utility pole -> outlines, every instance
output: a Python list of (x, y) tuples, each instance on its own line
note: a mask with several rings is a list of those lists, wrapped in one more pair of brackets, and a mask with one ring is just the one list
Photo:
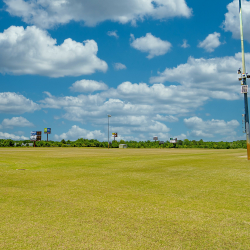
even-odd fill
[(242, 81), (242, 90), (245, 90), (241, 92), (244, 93), (244, 97), (245, 115), (245, 130), (246, 134), (247, 150), (247, 156), (249, 161), (250, 159), (250, 144), (249, 125), (249, 120), (248, 101), (247, 90), (248, 88), (246, 80), (248, 78), (250, 78), (250, 76), (247, 76), (245, 64), (244, 42), (243, 34), (243, 30), (242, 11), (241, 0), (239, 0), (239, 6), (240, 24), (241, 41), (242, 57), (242, 73), (240, 69), (238, 71), (239, 74), (241, 74), (241, 78), (238, 79)]

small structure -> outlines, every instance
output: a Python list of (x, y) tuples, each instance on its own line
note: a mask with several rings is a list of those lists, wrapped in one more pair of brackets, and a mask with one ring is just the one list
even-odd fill
[[(33, 147), (33, 143), (22, 143), (21, 146), (24, 147), (22, 146), (27, 146), (28, 144), (29, 147)], [(14, 146), (17, 146), (18, 143), (14, 143)]]
[(127, 144), (119, 144), (119, 148), (127, 148)]

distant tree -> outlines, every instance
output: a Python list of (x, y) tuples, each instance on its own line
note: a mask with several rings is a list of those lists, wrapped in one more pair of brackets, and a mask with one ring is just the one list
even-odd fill
[(197, 145), (197, 144), (196, 140), (192, 140), (192, 145)]
[(66, 143), (65, 139), (62, 139), (61, 142), (62, 144), (66, 144)]
[(203, 145), (204, 143), (204, 142), (201, 138), (198, 143), (199, 145)]
[(184, 139), (183, 144), (184, 145), (188, 147), (190, 145), (190, 141), (188, 139)]
[(183, 141), (181, 140), (177, 140), (177, 145), (180, 146), (178, 145), (183, 145)]
[(4, 145), (4, 147), (13, 147), (15, 143), (14, 142), (14, 141), (10, 139), (6, 139), (8, 140), (5, 140)]

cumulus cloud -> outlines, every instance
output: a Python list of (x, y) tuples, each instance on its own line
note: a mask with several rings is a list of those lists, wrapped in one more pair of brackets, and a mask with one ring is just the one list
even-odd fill
[[(164, 72), (159, 72), (157, 76), (150, 79), (150, 83), (156, 83), (158, 82), (163, 83), (167, 81), (172, 82), (178, 82), (184, 87), (198, 91), (202, 95), (204, 95), (210, 98), (230, 100), (236, 100), (241, 97), (240, 92), (240, 87), (238, 81), (237, 69), (241, 66), (241, 53), (237, 53), (235, 56), (216, 58), (205, 59), (203, 58), (196, 59), (190, 56), (187, 63), (178, 65), (176, 68), (166, 68)], [(246, 65), (250, 64), (250, 54), (246, 52)]]
[(46, 108), (52, 108), (57, 109), (71, 107), (93, 107), (93, 108), (99, 105), (105, 101), (104, 97), (103, 99), (99, 94), (91, 95), (93, 94), (85, 95), (80, 95), (76, 97), (71, 96), (61, 97), (57, 97), (52, 95), (48, 92), (43, 92), (48, 96), (44, 100), (40, 101), (41, 105), (41, 107)]
[(214, 32), (213, 34), (209, 34), (204, 41), (200, 42), (198, 45), (198, 47), (203, 48), (208, 52), (213, 52), (215, 49), (216, 48), (220, 46), (221, 44), (220, 40), (219, 42), (220, 35), (221, 37), (220, 33)]
[(29, 140), (29, 138), (24, 136), (19, 136), (12, 134), (0, 132), (0, 139), (5, 139), (20, 140)]
[(48, 33), (34, 26), (25, 28), (12, 26), (2, 33), (0, 33), (0, 73), (11, 73), (19, 75), (24, 74), (28, 74), (32, 75), (36, 74), (40, 75), (53, 77), (76, 76), (90, 74), (94, 73), (98, 71), (106, 72), (107, 68), (108, 68), (107, 63), (101, 60), (96, 56), (98, 51), (97, 43), (93, 40), (87, 40), (83, 42), (85, 44), (74, 41), (70, 38), (65, 40), (61, 45), (56, 45), (56, 40), (51, 38)]
[(157, 121), (153, 121), (154, 124), (150, 125), (149, 127), (149, 131), (161, 132), (165, 133), (164, 132), (166, 133), (170, 131), (170, 130), (166, 125), (162, 123)]
[[(48, 108), (65, 109), (64, 119), (83, 122), (87, 119), (91, 120), (94, 119), (97, 124), (96, 117), (103, 117), (103, 114), (110, 113), (116, 116), (128, 118), (128, 116), (147, 116), (150, 120), (154, 117), (155, 120), (165, 122), (176, 121), (175, 115), (185, 115), (203, 105), (203, 103), (209, 99), (206, 95), (195, 89), (179, 85), (166, 86), (162, 84), (154, 84), (150, 86), (145, 83), (134, 84), (130, 82), (122, 82), (116, 89), (112, 88), (100, 93), (84, 95), (59, 97), (53, 96), (49, 93), (47, 93), (47, 98), (40, 101), (42, 107), (47, 109)], [(102, 120), (99, 124), (103, 124)]]
[[(198, 109), (208, 100), (212, 98), (225, 99), (229, 96), (234, 97), (235, 89), (233, 88), (224, 96), (221, 87), (213, 89), (208, 83), (201, 87), (199, 82), (195, 83), (193, 78), (189, 85), (184, 78), (184, 83), (177, 85), (171, 85), (157, 84), (149, 85), (145, 83), (139, 83), (123, 82), (115, 88), (111, 88), (95, 94), (83, 94), (76, 96), (68, 96), (60, 97), (54, 96), (48, 93), (45, 99), (40, 101), (42, 107), (47, 109), (50, 108), (61, 109), (65, 112), (56, 119), (64, 119), (78, 122), (92, 124), (103, 127), (107, 122), (107, 114), (111, 114), (110, 123), (110, 131), (117, 132), (124, 138), (136, 138), (139, 140), (147, 140), (154, 134), (161, 135), (161, 140), (174, 137), (166, 123), (173, 122), (178, 122), (180, 116), (186, 116), (191, 114)], [(211, 136), (213, 131), (206, 128), (200, 129), (192, 128), (192, 135), (200, 135)], [(191, 120), (186, 120), (186, 124), (192, 125)], [(240, 97), (236, 95), (237, 98), (232, 98), (228, 100), (234, 100)], [(184, 138), (186, 133), (183, 133), (182, 138)], [(229, 125), (235, 125), (232, 121)], [(240, 88), (236, 91), (240, 92)]]
[[(227, 7), (228, 11), (225, 15), (225, 19), (223, 23), (223, 27), (225, 31), (233, 32), (232, 33), (233, 37), (237, 39), (240, 39), (240, 29), (239, 10), (239, 2), (238, 0), (234, 0), (234, 1), (228, 4)], [(249, 43), (250, 41), (250, 24), (249, 26), (250, 20), (250, 1), (242, 0), (242, 9), (243, 23), (244, 33), (244, 37)]]
[(183, 41), (183, 44), (181, 46), (182, 48), (186, 48), (190, 47), (190, 46), (185, 38)]
[(135, 132), (149, 132), (147, 131), (156, 132), (160, 132), (164, 133), (165, 132), (169, 132), (170, 130), (165, 124), (151, 119), (150, 116), (143, 115), (139, 116), (132, 115), (128, 115), (124, 117), (122, 116), (115, 116), (111, 118), (110, 118), (112, 122), (112, 126), (119, 126), (121, 129), (121, 125), (124, 126), (126, 125), (127, 129), (125, 133), (126, 134), (132, 133)]
[(114, 63), (113, 66), (115, 70), (122, 70), (127, 68), (124, 64), (120, 63)]
[(3, 92), (1, 93), (0, 94), (0, 113), (15, 114), (22, 114), (26, 112), (33, 112), (40, 109), (40, 106), (32, 101), (32, 100), (26, 98), (22, 95), (17, 94), (12, 92)]
[(78, 127), (80, 126), (74, 125), (69, 130), (69, 131), (65, 133), (60, 134), (62, 135), (57, 135), (57, 134), (54, 136), (55, 140), (63, 140), (61, 139), (70, 140), (77, 140), (78, 138), (93, 139), (104, 139), (105, 136), (106, 135), (99, 130), (91, 131)]
[(151, 18), (159, 20), (176, 17), (182, 17), (189, 18), (192, 14), (192, 10), (187, 5), (185, 0), (137, 0), (126, 0), (117, 4), (117, 0), (91, 0), (93, 1), (85, 0), (25, 0), (4, 0), (6, 6), (6, 10), (12, 15), (21, 17), (24, 22), (44, 28), (50, 28), (56, 25), (69, 23), (71, 21), (77, 21), (75, 22), (83, 21), (88, 26), (94, 26), (98, 23), (108, 20), (124, 24), (130, 22), (133, 24), (138, 20), (142, 21), (146, 18)]
[(8, 128), (12, 129), (14, 127), (30, 127), (34, 126), (34, 124), (30, 122), (25, 118), (20, 116), (21, 117), (14, 117), (10, 119), (4, 119), (2, 123), (0, 124), (0, 128)]
[(178, 118), (172, 115), (163, 116), (158, 114), (157, 114), (155, 118), (154, 119), (162, 121), (171, 122), (177, 122), (180, 120)]
[(236, 120), (232, 120), (228, 122), (227, 122), (223, 120), (219, 120), (211, 119), (213, 120), (203, 121), (201, 118), (197, 117), (192, 117), (188, 119), (184, 119), (184, 122), (187, 127), (192, 130), (190, 134), (195, 137), (201, 137), (199, 138), (210, 137), (214, 137), (215, 134), (224, 135), (231, 135), (235, 137), (236, 133), (235, 129), (240, 125), (238, 121)]
[(58, 118), (84, 123), (88, 122), (97, 126), (102, 126), (107, 123), (107, 114), (112, 114), (110, 121), (112, 127), (119, 128), (119, 133), (122, 133), (124, 139), (136, 134), (138, 138), (139, 134), (145, 134), (145, 140), (152, 133), (161, 133), (167, 135), (170, 130), (165, 123), (170, 122), (176, 122), (179, 120), (174, 116), (187, 114), (202, 105), (207, 98), (194, 91), (190, 91), (188, 88), (180, 89), (181, 86), (166, 86), (162, 84), (155, 84), (150, 86), (145, 83), (133, 84), (130, 82), (124, 82), (115, 89), (111, 88), (100, 93), (84, 95), (59, 97), (54, 96), (48, 93), (46, 98), (40, 101), (42, 107), (48, 109), (48, 108), (63, 109), (65, 113)]
[(118, 39), (119, 37), (117, 33), (117, 31), (108, 31), (107, 34), (109, 36), (113, 36)]
[(147, 33), (145, 37), (143, 37), (135, 39), (133, 34), (131, 34), (131, 41), (130, 45), (134, 48), (142, 52), (145, 52), (150, 54), (146, 57), (149, 59), (152, 59), (153, 57), (163, 55), (167, 53), (171, 48), (172, 46), (170, 42), (161, 40), (161, 39), (154, 36), (150, 33)]
[(76, 81), (70, 88), (71, 91), (78, 92), (91, 92), (103, 90), (107, 90), (108, 88), (108, 87), (105, 83), (101, 82), (99, 82), (92, 80), (87, 80), (83, 79), (85, 80)]
[[(179, 120), (174, 117), (176, 115), (185, 115), (203, 105), (203, 103), (209, 99), (204, 93), (198, 90), (179, 85), (178, 86), (174, 85), (166, 86), (163, 84), (157, 84), (149, 85), (145, 83), (134, 84), (130, 82), (123, 82), (116, 88), (111, 88), (95, 94), (83, 94), (76, 96), (64, 96), (58, 97), (46, 92), (47, 96), (45, 99), (40, 101), (41, 107), (46, 109), (51, 108), (60, 109), (64, 109), (66, 113), (63, 116), (65, 119), (84, 122), (86, 120), (95, 119), (95, 125), (97, 117), (103, 117), (103, 114), (110, 113), (114, 114), (116, 116), (123, 116), (127, 118), (130, 116), (146, 116), (157, 121), (169, 122)], [(103, 124), (102, 120), (99, 124)]]
[(165, 140), (169, 138), (169, 134), (170, 128), (169, 128), (163, 123), (153, 120), (151, 120), (149, 116), (129, 116), (129, 115), (125, 117), (114, 117), (110, 118), (111, 125), (109, 130), (115, 132), (119, 131), (118, 136), (119, 134), (119, 139), (131, 140), (152, 140), (153, 136), (157, 135), (158, 136), (160, 140)]
[(187, 139), (187, 135), (186, 135), (182, 133), (182, 134), (176, 136), (172, 136), (172, 138), (177, 138), (177, 140), (182, 140)]

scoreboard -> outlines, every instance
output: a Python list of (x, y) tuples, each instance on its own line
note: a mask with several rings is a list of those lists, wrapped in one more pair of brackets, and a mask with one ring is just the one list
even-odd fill
[(112, 133), (112, 137), (118, 137), (118, 133)]
[(30, 140), (33, 141), (41, 141), (42, 137), (42, 131), (32, 131), (30, 136)]
[(44, 128), (44, 134), (51, 134), (51, 128)]

